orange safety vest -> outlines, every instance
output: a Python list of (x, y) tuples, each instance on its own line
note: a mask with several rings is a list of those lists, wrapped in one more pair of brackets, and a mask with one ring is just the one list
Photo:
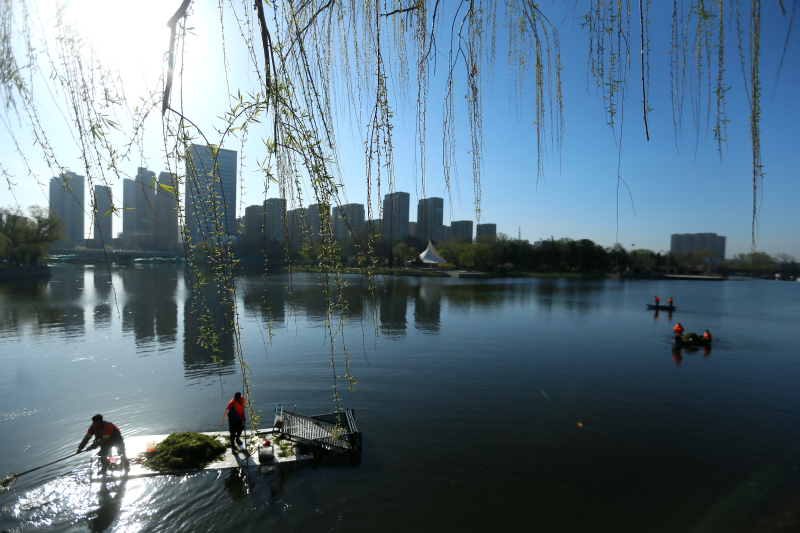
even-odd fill
[(87, 431), (87, 435), (91, 435), (95, 436), (95, 439), (101, 439), (105, 441), (113, 437), (121, 437), (121, 433), (118, 427), (112, 423), (104, 421), (102, 427), (97, 428), (92, 424)]
[(673, 303), (673, 299), (671, 298), (669, 299), (668, 300), (668, 305), (671, 306), (672, 306)]
[(684, 329), (681, 324), (676, 324), (676, 325), (673, 329), (673, 333), (677, 334), (678, 335), (682, 335), (684, 331)]
[(244, 397), (241, 397), (241, 401), (237, 402), (235, 399), (231, 399), (224, 411), (222, 420), (223, 424), (225, 420), (225, 415), (232, 407), (241, 420), (245, 420), (244, 404), (245, 402)]
[(655, 303), (658, 304), (660, 303), (660, 299), (656, 296), (654, 299)]
[(708, 332), (704, 332), (703, 337), (705, 339), (709, 341), (713, 340), (712, 339), (712, 335)]

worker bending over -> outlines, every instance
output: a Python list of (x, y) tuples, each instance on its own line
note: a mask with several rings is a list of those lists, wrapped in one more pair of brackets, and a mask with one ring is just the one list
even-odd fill
[(118, 427), (112, 423), (104, 420), (102, 414), (96, 414), (92, 419), (92, 424), (87, 431), (78, 448), (78, 453), (80, 453), (92, 437), (95, 439), (89, 449), (100, 447), (100, 456), (101, 466), (100, 475), (106, 475), (112, 448), (116, 448), (122, 459), (124, 469), (127, 473), (131, 467), (126, 456), (126, 451), (123, 438)]

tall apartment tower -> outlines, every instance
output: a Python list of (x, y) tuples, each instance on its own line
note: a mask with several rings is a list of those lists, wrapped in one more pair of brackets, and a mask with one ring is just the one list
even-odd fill
[(123, 204), (125, 209), (123, 213), (123, 234), (124, 248), (128, 250), (136, 250), (149, 249), (153, 246), (156, 215), (155, 194), (155, 173), (139, 166), (135, 180), (123, 179)]
[(63, 246), (71, 248), (85, 240), (84, 227), (85, 181), (85, 177), (71, 172), (66, 172), (57, 177), (51, 178), (49, 186), (49, 194), (50, 208), (64, 225)]
[(333, 225), (334, 239), (338, 241), (343, 241), (347, 239), (353, 231), (357, 237), (363, 235), (365, 224), (365, 206), (362, 204), (345, 204), (345, 205), (333, 207)]
[(305, 209), (306, 221), (311, 238), (315, 241), (320, 242), (322, 239), (322, 232), (326, 230), (326, 224), (330, 224), (330, 218), (331, 214), (329, 204), (323, 203), (310, 205)]
[(451, 221), (451, 232), (452, 240), (463, 242), (472, 242), (473, 236), (473, 223), (470, 219), (465, 221)]
[(166, 187), (158, 187), (155, 199), (155, 206), (156, 218), (154, 232), (154, 249), (173, 251), (178, 249), (179, 218), (178, 207), (178, 180), (176, 175), (166, 172), (161, 172), (158, 177), (158, 183)]
[(482, 224), (477, 224), (476, 231), (476, 238), (484, 236), (487, 237), (496, 237), (497, 229), (496, 224), (492, 223), (486, 223)]
[(110, 245), (114, 237), (112, 228), (113, 216), (110, 212), (112, 205), (112, 193), (110, 188), (104, 186), (96, 185), (94, 188), (94, 199), (95, 211), (93, 214), (93, 237), (99, 247), (100, 243), (104, 245)]
[(307, 209), (301, 208), (286, 211), (286, 223), (290, 247), (295, 250), (299, 250), (308, 238), (310, 234), (307, 216), (308, 214)]
[(417, 216), (417, 236), (423, 240), (439, 241), (443, 240), (443, 208), (444, 204), (442, 198), (433, 197), (419, 200)]
[(410, 193), (404, 192), (395, 192), (384, 195), (383, 206), (383, 233), (384, 239), (391, 241), (395, 241), (409, 234)]
[(185, 208), (186, 228), (192, 244), (196, 245), (203, 241), (218, 243), (237, 233), (236, 216), (236, 182), (237, 152), (210, 146), (192, 144), (189, 149), (186, 162), (187, 177), (185, 187)]
[(697, 234), (672, 234), (670, 252), (673, 254), (688, 254), (694, 252), (706, 250), (710, 251), (715, 255), (718, 260), (725, 260), (726, 237), (717, 235), (716, 233), (699, 233)]
[(286, 211), (286, 201), (279, 198), (272, 198), (264, 201), (263, 205), (253, 205), (245, 208), (244, 225), (244, 237), (245, 247), (248, 253), (254, 254), (263, 252), (267, 244), (274, 241), (284, 243), (283, 221)]

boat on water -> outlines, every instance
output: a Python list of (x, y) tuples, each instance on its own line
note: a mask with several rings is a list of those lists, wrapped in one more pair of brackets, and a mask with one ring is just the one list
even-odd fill
[(673, 339), (673, 346), (678, 347), (697, 347), (710, 346), (712, 342), (711, 340), (704, 339), (701, 337), (697, 337), (691, 340), (677, 339)]
[(652, 303), (647, 303), (647, 308), (650, 310), (654, 310), (658, 311), (660, 310), (672, 312), (676, 310), (676, 306), (664, 305)]

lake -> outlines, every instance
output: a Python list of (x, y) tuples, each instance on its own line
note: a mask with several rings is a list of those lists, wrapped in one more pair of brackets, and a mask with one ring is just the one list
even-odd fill
[[(345, 375), (345, 346), (356, 383), (351, 394), (344, 378), (337, 379), (340, 406), (353, 408), (363, 439), (363, 454), (353, 460), (330, 460), (270, 474), (213, 471), (187, 476), (138, 479), (104, 485), (88, 482), (88, 460), (77, 457), (20, 477), (10, 491), (0, 493), (0, 530), (19, 531), (301, 531), (575, 531), (724, 532), (797, 531), (800, 522), (800, 283), (767, 281), (727, 282), (645, 280), (388, 278), (373, 293), (359, 276), (345, 276), (343, 325), (335, 314), (326, 328), (327, 309), (318, 274), (252, 276), (238, 279), (237, 306), (254, 405), (270, 426), (275, 402), (309, 416), (334, 410), (334, 375)], [(25, 471), (74, 452), (95, 412), (118, 425), (125, 436), (220, 430), (223, 408), (242, 383), (232, 337), (220, 337), (218, 359), (197, 344), (198, 318), (192, 311), (192, 287), (180, 266), (56, 266), (48, 283), (0, 285), (0, 474)], [(710, 351), (671, 348), (671, 329), (677, 320), (690, 332), (712, 331), (715, 340)], [(657, 293), (663, 301), (672, 296), (678, 309), (672, 316), (644, 309)], [(225, 320), (213, 287), (201, 291), (217, 324)]]

